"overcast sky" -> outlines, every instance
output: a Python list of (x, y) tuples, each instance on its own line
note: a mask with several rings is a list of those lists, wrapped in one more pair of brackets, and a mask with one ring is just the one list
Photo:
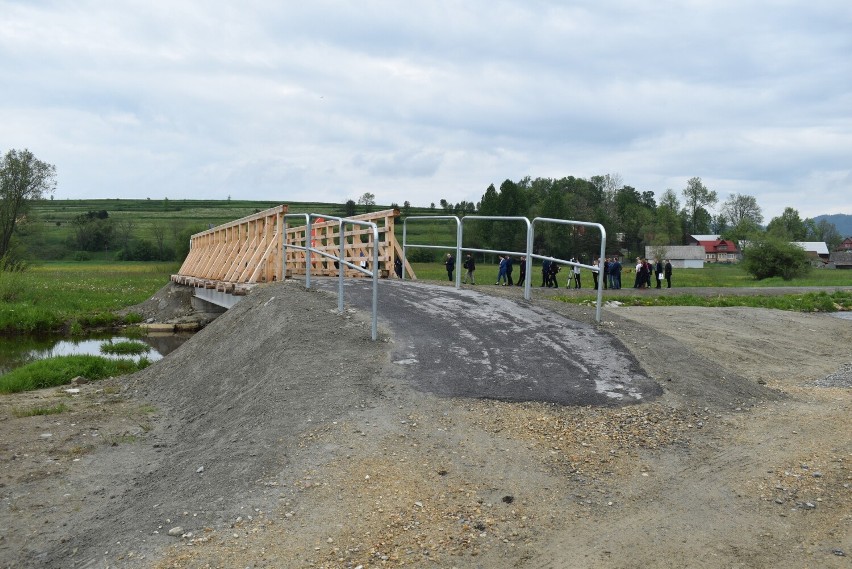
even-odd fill
[(680, 192), (695, 175), (723, 201), (733, 192), (755, 196), (767, 221), (792, 205), (804, 217), (830, 213), (852, 213), (852, 3), (847, 0), (758, 1), (714, 0), (636, 2), (632, 0), (550, 1), (304, 1), (0, 0), (0, 151), (28, 148), (59, 171), (56, 198), (242, 199), (341, 202), (371, 191), (379, 204), (478, 201), (489, 184), (509, 179), (619, 174), (625, 184), (660, 196), (668, 187)]

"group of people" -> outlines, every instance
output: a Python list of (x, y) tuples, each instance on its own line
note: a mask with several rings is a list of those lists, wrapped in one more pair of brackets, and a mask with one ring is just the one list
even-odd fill
[[(671, 288), (672, 266), (669, 260), (658, 260), (653, 266), (648, 260), (636, 257), (636, 276), (633, 288), (651, 288), (653, 280), (656, 280), (656, 288), (662, 288), (662, 280), (666, 280), (667, 288)], [(510, 255), (499, 255), (500, 261), (496, 285), (509, 286), (523, 286), (526, 278), (526, 256), (519, 257), (520, 272), (518, 282), (513, 283), (513, 273), (514, 261)], [(603, 265), (603, 288), (617, 290), (622, 288), (621, 280), (622, 266), (617, 257), (605, 259)], [(542, 263), (542, 282), (541, 287), (558, 288), (557, 276), (561, 269), (560, 263), (545, 258)], [(573, 263), (567, 288), (581, 289), (581, 270), (576, 259), (572, 257), (569, 263)], [(467, 254), (463, 266), (466, 271), (462, 283), (476, 284), (474, 275), (476, 268), (475, 260), (471, 254)], [(448, 253), (444, 259), (449, 281), (452, 281), (456, 263), (454, 256)], [(599, 288), (598, 271), (593, 271), (594, 289)], [(395, 266), (395, 272), (401, 277), (401, 263), (399, 267)], [(600, 266), (600, 259), (595, 259), (594, 266)]]
[(509, 286), (523, 286), (526, 276), (526, 257), (522, 255), (519, 259), (519, 278), (516, 284), (512, 280), (514, 261), (510, 255), (499, 255), (498, 257), (500, 260), (496, 285)]
[(640, 289), (645, 288), (652, 288), (652, 283), (655, 279), (657, 289), (662, 288), (662, 282), (664, 278), (667, 283), (667, 288), (671, 288), (672, 266), (668, 259), (664, 260), (657, 259), (655, 264), (652, 265), (647, 259), (636, 257), (636, 275), (634, 284), (634, 288)]

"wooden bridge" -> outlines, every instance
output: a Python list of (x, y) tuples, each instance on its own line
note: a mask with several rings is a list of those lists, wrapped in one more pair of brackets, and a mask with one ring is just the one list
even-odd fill
[[(330, 255), (341, 257), (340, 223), (335, 219), (327, 221), (317, 218), (312, 219), (310, 243), (307, 238), (307, 225), (286, 226), (288, 206), (282, 205), (192, 235), (190, 250), (178, 273), (170, 277), (173, 282), (238, 296), (244, 295), (253, 284), (277, 281), (306, 273), (306, 255), (304, 250), (292, 247), (309, 247)], [(376, 223), (378, 230), (378, 243), (373, 243), (373, 231), (357, 224), (345, 229), (342, 257), (356, 266), (363, 260), (371, 263), (373, 246), (378, 246), (379, 271), (382, 278), (395, 277), (393, 269), (395, 260), (401, 258), (407, 278), (417, 279), (410, 265), (402, 257), (402, 250), (394, 235), (394, 221), (400, 214), (399, 210), (392, 209), (346, 218)], [(334, 260), (318, 254), (311, 254), (311, 275), (337, 276), (339, 272)], [(346, 277), (360, 277), (364, 274), (344, 266)], [(282, 250), (287, 252), (282, 260)]]

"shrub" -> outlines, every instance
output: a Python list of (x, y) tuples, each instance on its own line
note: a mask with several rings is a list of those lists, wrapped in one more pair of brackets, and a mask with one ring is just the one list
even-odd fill
[(435, 262), (435, 254), (433, 250), (421, 248), (415, 248), (412, 250), (406, 252), (409, 262), (420, 263), (430, 263)]
[(801, 248), (794, 244), (772, 237), (767, 237), (763, 239), (753, 241), (743, 250), (743, 265), (746, 271), (759, 280), (779, 276), (785, 280), (790, 280), (794, 278), (806, 275), (811, 269), (807, 253)]

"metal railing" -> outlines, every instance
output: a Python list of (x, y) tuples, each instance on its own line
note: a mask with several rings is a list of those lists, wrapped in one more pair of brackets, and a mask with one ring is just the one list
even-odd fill
[(531, 224), (527, 217), (511, 216), (465, 216), (462, 220), (462, 237), (464, 224), (467, 220), (500, 221), (523, 221), (526, 225), (526, 250), (522, 252), (468, 248), (463, 248), (462, 250), (471, 252), (492, 253), (510, 255), (522, 255), (526, 257), (526, 265), (525, 269), (526, 279), (524, 289), (524, 296), (525, 300), (530, 300), (531, 296), (531, 289), (530, 285), (531, 279), (531, 265), (530, 252), (532, 248), (532, 239)]
[(578, 262), (566, 261), (545, 256), (530, 253), (527, 257), (528, 269), (528, 274), (532, 259), (533, 258), (550, 261), (577, 267), (586, 268), (599, 274), (598, 282), (596, 304), (596, 314), (595, 319), (599, 324), (601, 320), (602, 290), (603, 284), (603, 264), (605, 260), (606, 240), (606, 231), (603, 225), (596, 223), (538, 217), (533, 219), (531, 226), (529, 247), (534, 239), (535, 225), (538, 222), (553, 223), (557, 224), (598, 228), (601, 233), (601, 241), (600, 254), (598, 260), (598, 266), (590, 265), (586, 265)]
[[(344, 266), (372, 277), (373, 281), (372, 300), (372, 314), (371, 337), (374, 342), (377, 338), (377, 314), (379, 269), (378, 258), (378, 249), (379, 235), (377, 225), (373, 222), (344, 218), (322, 214), (287, 214), (283, 216), (281, 236), (282, 264), (282, 275), (286, 274), (284, 271), (286, 267), (286, 248), (305, 251), (305, 289), (311, 289), (311, 279), (312, 253), (334, 260), (338, 267), (338, 310), (341, 314), (344, 309)], [(373, 250), (372, 271), (344, 260), (346, 239), (345, 228), (346, 224), (365, 226), (373, 230)], [(337, 220), (339, 224), (339, 244), (338, 255), (334, 255), (314, 247), (312, 243), (311, 225), (313, 220), (321, 217), (324, 223), (328, 220)], [(285, 235), (287, 226), (287, 218), (297, 217), (305, 219), (306, 230), (305, 235), (305, 246), (286, 243)]]
[[(460, 288), (461, 274), (458, 270), (460, 259), (462, 252), (474, 252), (525, 256), (525, 273), (524, 298), (529, 301), (531, 297), (532, 265), (533, 259), (545, 260), (574, 267), (582, 267), (602, 275), (606, 248), (606, 232), (604, 227), (597, 223), (539, 217), (531, 221), (527, 217), (513, 216), (464, 216), (461, 220), (456, 216), (412, 216), (405, 218), (403, 226), (403, 241), (402, 245), (403, 259), (407, 259), (406, 252), (407, 247), (448, 250), (456, 251), (455, 259), (456, 271), (455, 288)], [(601, 233), (600, 255), (597, 266), (533, 253), (532, 249), (535, 237), (535, 227), (537, 223), (550, 223), (597, 228)], [(526, 241), (526, 250), (522, 252), (472, 248), (462, 247), (464, 232), (464, 225), (467, 220), (508, 221), (521, 221), (527, 224)], [(457, 227), (455, 247), (425, 244), (407, 244), (407, 225), (408, 221), (425, 220), (444, 220), (456, 220)], [(595, 321), (601, 323), (601, 314), (603, 278), (598, 278)]]
[[(455, 257), (455, 269), (458, 269), (458, 264), (461, 253), (462, 233), (461, 222), (457, 216), (412, 216), (406, 218), (403, 222), (403, 232), (402, 255), (403, 260), (407, 260), (406, 251), (407, 247), (411, 247), (431, 249), (452, 250), (456, 252)], [(455, 247), (437, 245), (419, 244), (407, 244), (407, 226), (409, 221), (414, 221), (416, 220), (455, 220), (456, 224), (456, 243)], [(456, 270), (455, 286), (459, 289), (461, 277), (460, 272)], [(404, 270), (402, 278), (404, 281)]]

